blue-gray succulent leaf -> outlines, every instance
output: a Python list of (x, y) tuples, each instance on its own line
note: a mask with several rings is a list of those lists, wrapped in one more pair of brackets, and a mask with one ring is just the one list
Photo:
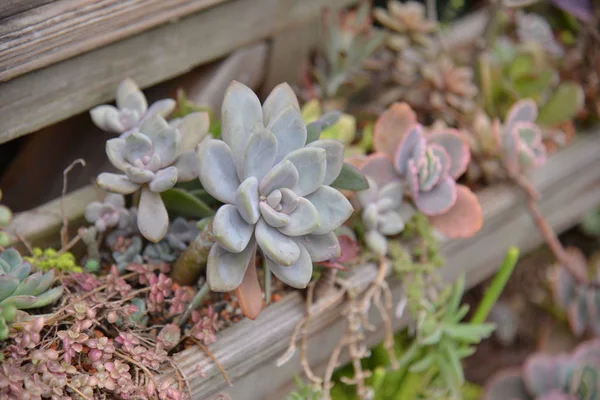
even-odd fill
[(23, 260), (20, 254), (17, 250), (13, 248), (10, 248), (0, 253), (0, 259), (4, 261), (9, 265), (10, 269), (11, 270), (7, 270), (4, 272), (8, 273), (14, 268), (21, 264)]
[(376, 230), (369, 230), (365, 235), (365, 242), (370, 250), (374, 252), (377, 256), (382, 256), (386, 255), (387, 251), (387, 238)]
[(318, 213), (320, 222), (319, 227), (312, 232), (315, 234), (325, 234), (333, 231), (344, 223), (352, 214), (354, 210), (347, 198), (340, 192), (328, 186), (320, 186), (317, 190), (306, 197), (315, 207)]
[(240, 214), (237, 208), (229, 203), (220, 207), (214, 218), (212, 232), (215, 239), (223, 248), (230, 252), (238, 253), (244, 250), (252, 237), (254, 230), (254, 225), (247, 223)]
[(146, 98), (135, 82), (130, 79), (126, 79), (121, 82), (117, 88), (116, 97), (116, 101), (117, 107), (121, 110), (129, 110), (134, 111), (140, 116), (147, 112), (148, 106)]
[(369, 184), (369, 188), (361, 191), (357, 192), (357, 197), (362, 207), (364, 208), (377, 201), (379, 194), (379, 189), (376, 182), (372, 178), (367, 176), (366, 178)]
[(119, 111), (116, 107), (109, 105), (101, 105), (95, 107), (90, 110), (90, 115), (94, 124), (104, 131), (116, 133), (121, 133), (127, 129), (123, 124), (120, 119), (120, 115)]
[(168, 229), (169, 220), (167, 211), (164, 203), (159, 193), (156, 193), (150, 190), (147, 186), (143, 186), (141, 192), (140, 200), (138, 208), (137, 223), (140, 231), (144, 237), (154, 243), (158, 243), (165, 235)]
[(19, 285), (20, 281), (17, 277), (6, 275), (0, 275), (0, 302), (1, 302), (13, 294), (16, 289)]
[(235, 204), (242, 218), (249, 224), (256, 224), (260, 216), (259, 205), (259, 201), (258, 180), (254, 177), (249, 177), (241, 183), (237, 190), (235, 198)]
[(270, 171), (273, 166), (277, 150), (278, 142), (274, 135), (269, 131), (262, 127), (257, 127), (250, 137), (244, 150), (243, 157), (242, 173), (241, 180), (246, 179), (250, 177), (254, 177), (259, 181)]
[(178, 182), (188, 182), (193, 180), (199, 177), (199, 171), (198, 158), (197, 154), (195, 150), (187, 150), (179, 155), (179, 156), (173, 165), (177, 170)]
[(178, 171), (176, 167), (172, 166), (157, 171), (149, 185), (150, 190), (157, 193), (161, 193), (174, 187), (178, 180)]
[(139, 185), (151, 182), (154, 179), (155, 175), (153, 171), (145, 169), (130, 165), (128, 165), (125, 170), (125, 174), (131, 182)]
[(379, 214), (377, 219), (379, 232), (387, 236), (396, 235), (400, 233), (404, 230), (405, 223), (401, 215), (395, 211), (391, 210), (384, 213)]
[(292, 189), (297, 186), (300, 178), (299, 176), (299, 172), (291, 161), (285, 160), (276, 165), (264, 176), (259, 185), (259, 192), (261, 196), (267, 196), (275, 190), (280, 190), (284, 188)]
[(314, 192), (323, 184), (325, 178), (326, 166), (326, 153), (324, 149), (313, 147), (306, 147), (294, 151), (286, 156), (284, 160), (292, 162), (298, 171), (299, 175), (299, 179), (297, 185), (292, 188), (297, 195), (303, 197)]
[(260, 202), (259, 208), (261, 215), (264, 219), (267, 224), (274, 228), (280, 228), (285, 227), (289, 223), (291, 218), (288, 214), (282, 212), (276, 211), (274, 209), (264, 202)]
[(208, 112), (193, 112), (178, 120), (176, 124), (172, 121), (168, 122), (171, 126), (178, 129), (181, 135), (180, 151), (183, 152), (193, 150), (195, 150), (196, 146), (203, 140), (208, 137), (210, 122)]
[(331, 185), (338, 177), (342, 169), (344, 162), (344, 145), (339, 141), (331, 139), (321, 139), (308, 144), (307, 147), (315, 147), (324, 149), (326, 152), (326, 170), (323, 185)]
[(169, 126), (168, 128), (158, 133), (152, 141), (154, 153), (160, 157), (160, 168), (165, 168), (173, 164), (180, 153), (179, 148), (180, 150), (181, 134), (177, 129)]
[(55, 302), (56, 301), (61, 298), (64, 290), (63, 286), (58, 286), (47, 291), (37, 296), (34, 302), (31, 306), (22, 307), (22, 309), (43, 307)]
[(274, 161), (279, 162), (288, 154), (305, 146), (307, 135), (307, 129), (301, 113), (299, 109), (292, 104), (285, 108), (268, 123), (267, 129), (273, 133), (277, 139), (278, 146)]
[(240, 252), (236, 253), (229, 252), (217, 243), (214, 244), (209, 252), (207, 264), (207, 281), (211, 290), (219, 292), (227, 292), (236, 289), (241, 283), (249, 263), (252, 259), (256, 251), (256, 245), (253, 239), (248, 243), (247, 247)]
[(262, 107), (264, 116), (263, 122), (265, 126), (268, 126), (274, 118), (278, 116), (282, 111), (290, 106), (300, 110), (300, 108), (297, 97), (290, 85), (286, 83), (282, 83), (275, 86), (266, 99)]
[(240, 184), (235, 165), (232, 152), (225, 142), (214, 139), (209, 139), (199, 147), (199, 164), (200, 180), (204, 189), (214, 198), (224, 203), (234, 204), (237, 191)]
[(313, 262), (320, 262), (338, 258), (341, 254), (341, 250), (337, 236), (333, 231), (329, 233), (320, 235), (311, 234), (294, 238), (298, 244), (304, 247), (308, 252)]
[(287, 236), (302, 236), (313, 232), (320, 226), (320, 218), (317, 210), (311, 202), (304, 198), (299, 198), (297, 206), (289, 215), (290, 218), (288, 223), (278, 229)]
[(289, 188), (282, 188), (280, 191), (282, 195), (280, 204), (282, 208), (281, 212), (288, 214), (292, 213), (298, 205), (300, 197)]
[(286, 265), (282, 265), (273, 260), (268, 257), (266, 258), (268, 267), (275, 276), (283, 282), (292, 287), (300, 289), (306, 288), (312, 276), (313, 264), (309, 253), (303, 246), (299, 246), (299, 257), (294, 263), (288, 266)]
[(44, 292), (49, 289), (52, 285), (54, 281), (54, 270), (50, 270), (42, 275), (42, 277), (38, 280), (38, 284), (33, 291), (29, 294), (37, 296), (38, 295)]
[(131, 181), (126, 175), (109, 173), (101, 173), (97, 178), (97, 183), (100, 188), (107, 191), (121, 194), (125, 195), (133, 193), (139, 189), (140, 185)]
[[(141, 132), (133, 132), (124, 139), (125, 145), (123, 149), (123, 153), (126, 161), (131, 164), (141, 167), (149, 162), (149, 158), (153, 153), (153, 144), (150, 138)], [(141, 166), (137, 164), (141, 162)]]
[(272, 260), (281, 265), (289, 266), (296, 262), (296, 261), (300, 255), (300, 249), (293, 239), (285, 235), (275, 228), (267, 224), (265, 220), (261, 218), (256, 225), (255, 232), (256, 241), (264, 254)]

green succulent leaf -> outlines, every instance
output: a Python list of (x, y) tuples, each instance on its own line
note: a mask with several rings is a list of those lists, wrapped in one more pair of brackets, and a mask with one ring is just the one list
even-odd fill
[(31, 307), (25, 307), (28, 308), (37, 308), (46, 306), (58, 300), (62, 296), (64, 289), (62, 286), (60, 286), (49, 290), (38, 296), (35, 301)]
[(426, 355), (421, 359), (413, 364), (409, 367), (409, 371), (412, 372), (416, 373), (423, 372), (430, 368), (432, 366), (433, 366), (436, 361), (435, 353), (430, 353)]
[[(5, 319), (0, 317), (0, 341), (7, 339), (9, 334), (9, 329), (6, 323)], [(0, 310), (0, 314), (2, 313)]]
[(517, 80), (521, 78), (528, 77), (535, 73), (535, 57), (531, 54), (525, 53), (521, 53), (516, 56), (513, 61), (509, 68), (508, 74), (512, 81)]
[(555, 126), (561, 123), (573, 119), (583, 106), (584, 96), (581, 86), (573, 82), (562, 82), (548, 100), (540, 109), (537, 121), (538, 124), (548, 126)]
[(334, 125), (339, 119), (342, 114), (338, 111), (331, 111), (326, 113), (317, 120), (312, 122), (307, 125), (307, 138), (306, 142), (307, 144), (317, 140), (320, 138), (322, 132), (327, 129)]
[(355, 167), (345, 162), (339, 175), (336, 179), (331, 185), (332, 187), (343, 190), (359, 191), (368, 189), (369, 185), (368, 182), (362, 173)]
[(466, 343), (475, 344), (480, 342), (484, 338), (488, 337), (492, 333), (496, 325), (489, 323), (479, 324), (475, 325), (469, 324), (465, 324), (447, 325), (443, 327), (444, 333), (456, 340)]
[(197, 197), (182, 189), (174, 188), (161, 193), (162, 198), (168, 211), (175, 214), (187, 217), (202, 218), (214, 215), (216, 213), (209, 206)]
[(0, 275), (0, 302), (2, 301), (12, 294), (19, 285), (19, 279), (15, 277), (4, 275)]
[(32, 306), (36, 301), (36, 297), (29, 295), (16, 295), (8, 298), (1, 302), (0, 306), (4, 307), (11, 306), (17, 309), (23, 309), (32, 308)]

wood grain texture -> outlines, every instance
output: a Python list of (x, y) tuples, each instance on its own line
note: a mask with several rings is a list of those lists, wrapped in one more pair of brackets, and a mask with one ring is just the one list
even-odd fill
[[(304, 316), (304, 302), (299, 293), (293, 293), (265, 310), (256, 321), (245, 320), (220, 333), (218, 340), (210, 349), (228, 372), (234, 384), (231, 389), (227, 386), (215, 365), (201, 352), (191, 348), (176, 357), (178, 365), (187, 377), (200, 367), (207, 377), (190, 379), (194, 399), (211, 399), (221, 392), (229, 394), (231, 398), (248, 400), (281, 399), (291, 388), (293, 374), (301, 372), (298, 355), (282, 367), (275, 367), (275, 361), (287, 348), (293, 327)], [(484, 208), (484, 225), (481, 231), (471, 239), (446, 242), (442, 249), (447, 261), (442, 274), (447, 281), (453, 280), (458, 274), (466, 274), (469, 286), (475, 285), (491, 275), (499, 266), (507, 249), (512, 245), (518, 245), (524, 253), (540, 244), (542, 240), (527, 211), (522, 194), (514, 188), (499, 186), (484, 190), (478, 195)], [(555, 229), (562, 230), (576, 223), (587, 210), (600, 202), (600, 168), (589, 168), (600, 163), (600, 134), (585, 136), (568, 148), (552, 156), (546, 166), (534, 172), (531, 177), (534, 184), (542, 194), (540, 209)], [(329, 300), (330, 307), (311, 321), (308, 358), (313, 366), (324, 365), (346, 324), (340, 316), (342, 302), (338, 293), (314, 306), (320, 307)], [(376, 272), (371, 264), (356, 269), (351, 279), (364, 289), (366, 283)], [(377, 329), (368, 338), (369, 345), (373, 345), (382, 340), (383, 330)], [(396, 279), (390, 279), (396, 302), (401, 297), (401, 288)], [(397, 329), (407, 321), (394, 320)], [(382, 322), (373, 314), (373, 323)]]
[(230, 0), (101, 0), (58, 0), (47, 4), (35, 7), (5, 19), (0, 26), (0, 81), (4, 81), (26, 73), (89, 51), (99, 47), (139, 33), (157, 26)]
[(0, 19), (12, 16), (26, 11), (42, 5), (56, 1), (57, 0), (2, 0), (0, 3)]
[(194, 67), (217, 59), (239, 48), (269, 37), (286, 28), (312, 20), (320, 13), (323, 6), (339, 7), (351, 4), (357, 0), (231, 0), (174, 23), (163, 26), (16, 78), (0, 84), (0, 144), (89, 109), (94, 106), (112, 100), (118, 83), (125, 78), (131, 77), (143, 88), (185, 73)]

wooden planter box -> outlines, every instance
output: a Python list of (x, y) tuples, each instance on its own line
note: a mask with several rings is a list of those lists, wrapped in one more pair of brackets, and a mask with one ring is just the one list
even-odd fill
[[(301, 62), (315, 41), (314, 29), (323, 6), (335, 8), (353, 4), (356, 0), (149, 0), (130, 2), (116, 0), (26, 0), (18, 2), (9, 1), (0, 5), (0, 144), (24, 136), (86, 111), (96, 105), (113, 100), (114, 90), (121, 80), (130, 76), (145, 88), (181, 75), (196, 67), (224, 57), (245, 46), (246, 56), (236, 53), (204, 73), (201, 87), (205, 102), (219, 105), (225, 85), (232, 79), (249, 80), (254, 88), (270, 89), (274, 84), (295, 78)], [(213, 399), (219, 393), (227, 393), (235, 400), (279, 400), (290, 390), (293, 374), (302, 372), (297, 355), (280, 368), (274, 362), (288, 347), (293, 328), (306, 313), (301, 293), (295, 292), (266, 308), (256, 321), (244, 320), (222, 332), (210, 350), (227, 371), (235, 386), (229, 387), (213, 362), (197, 349), (190, 349), (176, 356), (177, 365), (188, 379), (194, 399)], [(448, 264), (443, 268), (443, 277), (449, 281), (465, 272), (469, 286), (475, 285), (491, 275), (499, 265), (508, 247), (514, 244), (526, 251), (539, 245), (542, 240), (528, 214), (521, 193), (509, 186), (487, 188), (478, 194), (484, 209), (484, 228), (472, 239), (446, 242), (442, 248)], [(586, 210), (600, 202), (600, 167), (600, 132), (580, 137), (573, 145), (552, 156), (546, 166), (530, 176), (542, 195), (540, 209), (555, 229), (561, 231), (575, 224)], [(343, 305), (341, 293), (335, 293), (312, 306), (324, 310), (311, 320), (308, 360), (320, 372), (345, 328), (345, 320), (340, 316)], [(57, 232), (62, 227), (59, 198), (16, 216), (10, 230), (39, 245), (49, 245), (58, 240)], [(65, 217), (74, 225), (81, 221), (85, 204), (102, 196), (93, 186), (86, 186), (67, 195), (64, 200)], [(477, 36), (486, 22), (476, 14), (444, 38), (450, 43), (460, 44)], [(362, 292), (375, 275), (374, 265), (364, 265), (354, 269), (349, 280)], [(250, 52), (256, 61), (256, 75), (244, 76)], [(389, 277), (395, 302), (403, 296), (399, 282)], [(367, 337), (368, 344), (373, 345), (382, 340), (383, 331), (379, 329)], [(401, 328), (407, 321), (394, 319), (395, 330)], [(379, 316), (374, 313), (370, 321), (380, 326)], [(206, 377), (198, 376), (198, 366)]]

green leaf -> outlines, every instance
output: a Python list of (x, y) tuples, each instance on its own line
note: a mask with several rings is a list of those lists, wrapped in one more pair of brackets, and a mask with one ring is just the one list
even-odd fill
[(346, 163), (345, 162), (340, 173), (336, 180), (331, 184), (331, 188), (332, 187), (343, 190), (359, 191), (363, 190), (368, 189), (369, 185), (368, 182), (364, 176), (357, 168), (350, 164)]
[(510, 79), (513, 81), (526, 77), (532, 76), (535, 72), (535, 57), (531, 54), (525, 53), (521, 53), (516, 56), (510, 66), (508, 71)]
[(342, 114), (338, 111), (329, 111), (322, 116), (317, 120), (307, 124), (307, 139), (306, 144), (310, 143), (319, 139), (322, 132), (336, 123), (339, 119)]
[(447, 340), (440, 343), (442, 349), (449, 363), (452, 368), (460, 386), (464, 383), (464, 373), (460, 359), (460, 357), (455, 346)]
[(495, 328), (495, 324), (480, 324), (476, 325), (470, 324), (458, 324), (454, 325), (447, 325), (443, 327), (444, 333), (456, 340), (466, 343), (471, 343), (475, 344), (480, 342), (484, 338), (489, 336)]
[(410, 366), (409, 371), (412, 372), (416, 373), (423, 372), (429, 368), (433, 365), (434, 365), (435, 359), (434, 353), (429, 353), (420, 360), (416, 362)]
[(202, 218), (214, 215), (216, 213), (211, 208), (202, 201), (183, 189), (178, 189), (174, 188), (161, 193), (162, 198), (168, 211), (172, 213), (186, 217), (198, 218)]
[(551, 88), (553, 82), (556, 77), (556, 71), (549, 69), (545, 69), (538, 73), (532, 77), (524, 77), (515, 80), (513, 84), (514, 89), (520, 98), (533, 98), (538, 101), (546, 91)]
[(537, 121), (538, 124), (548, 126), (555, 126), (561, 123), (573, 119), (583, 106), (584, 102), (584, 94), (581, 86), (573, 82), (562, 82), (554, 92), (548, 101), (540, 109)]
[(193, 190), (189, 190), (189, 193), (210, 207), (219, 205), (220, 203), (219, 201), (215, 199), (206, 192), (206, 190), (202, 189), (195, 189)]

